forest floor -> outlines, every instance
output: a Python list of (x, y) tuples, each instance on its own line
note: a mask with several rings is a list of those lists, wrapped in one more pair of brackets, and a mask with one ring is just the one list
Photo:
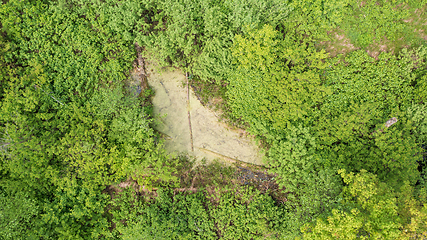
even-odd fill
[[(174, 193), (183, 192), (196, 192), (200, 190), (204, 190), (213, 195), (217, 190), (221, 191), (232, 188), (242, 186), (249, 186), (255, 188), (262, 194), (268, 194), (278, 203), (283, 203), (288, 201), (287, 197), (288, 193), (276, 183), (276, 175), (268, 173), (268, 170), (264, 167), (251, 164), (246, 164), (243, 162), (235, 162), (231, 164), (225, 164), (219, 158), (208, 163), (196, 164), (197, 159), (184, 154), (177, 156), (180, 166), (175, 176), (178, 178), (178, 185), (172, 188)], [(115, 185), (111, 185), (106, 188), (105, 192), (110, 194), (112, 197), (126, 188), (131, 187), (140, 195), (148, 199), (157, 197), (157, 188), (147, 189), (143, 186), (138, 185), (136, 180), (130, 179)]]
[(221, 188), (233, 186), (250, 186), (256, 189), (263, 194), (268, 194), (279, 203), (287, 202), (287, 192), (279, 186), (275, 180), (277, 176), (268, 173), (268, 170), (262, 166), (251, 165), (240, 162), (237, 162), (229, 166), (225, 165), (221, 162), (215, 161), (205, 165), (198, 165), (194, 168), (191, 161), (183, 161), (182, 168), (180, 171), (180, 188), (176, 188), (175, 191), (196, 191), (199, 189), (205, 189), (212, 194), (218, 187)]
[[(326, 52), (328, 52), (330, 57), (335, 57), (340, 54), (344, 55), (353, 51), (361, 49), (360, 47), (356, 47), (350, 40), (342, 30), (338, 28), (333, 31), (328, 32), (329, 37), (330, 35), (331, 40), (327, 41), (320, 41), (317, 47), (320, 49), (325, 49)], [(377, 60), (381, 52), (390, 52), (394, 53), (398, 47), (402, 47), (399, 44), (393, 43), (387, 40), (388, 39), (384, 39), (380, 42), (376, 42), (370, 45), (365, 49), (369, 56), (373, 57)]]
[[(412, 38), (408, 38), (408, 36), (402, 36), (398, 39), (392, 41), (383, 36), (383, 38), (374, 40), (374, 42), (365, 48), (363, 48), (369, 55), (377, 60), (379, 55), (383, 52), (398, 53), (401, 49), (419, 47), (423, 41), (427, 41), (427, 5), (422, 8), (418, 9), (413, 12), (412, 16), (402, 21), (408, 24), (412, 28), (413, 32)], [(346, 33), (338, 27), (333, 30), (328, 32), (330, 39), (331, 40), (318, 42), (317, 47), (319, 49), (323, 49), (328, 52), (330, 57), (335, 57), (340, 54), (344, 55), (350, 52), (361, 49), (361, 48), (352, 44), (350, 39)]]

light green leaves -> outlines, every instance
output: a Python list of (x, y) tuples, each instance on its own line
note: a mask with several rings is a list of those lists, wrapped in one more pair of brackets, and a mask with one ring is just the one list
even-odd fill
[(363, 170), (357, 174), (351, 173), (347, 174), (345, 170), (340, 170), (339, 172), (348, 186), (344, 188), (343, 193), (345, 200), (340, 209), (336, 209), (332, 210), (332, 214), (326, 220), (318, 219), (315, 226), (306, 225), (302, 230), (304, 234), (304, 239), (335, 239), (339, 238), (346, 239), (398, 239), (400, 234), (400, 228), (402, 227), (401, 220), (398, 215), (396, 194), (388, 186), (380, 182), (376, 176)]
[(320, 74), (325, 65), (322, 61), (327, 55), (323, 52), (317, 52), (309, 47), (290, 45), (286, 42), (280, 40), (279, 32), (275, 31), (271, 26), (265, 25), (262, 29), (250, 31), (246, 36), (236, 36), (232, 52), (238, 69), (230, 74), (230, 84), (228, 88), (228, 95), (233, 112), (237, 116), (250, 123), (252, 131), (257, 134), (266, 136), (268, 139), (273, 134), (280, 133), (292, 123), (302, 122), (307, 123), (311, 121), (311, 117), (324, 96), (329, 92), (327, 88), (323, 87)]
[(263, 28), (257, 31), (253, 31), (249, 32), (247, 37), (242, 37), (241, 35), (237, 35), (234, 40), (235, 44), (232, 50), (232, 54), (238, 64), (238, 70), (244, 70), (248, 71), (252, 69), (258, 69), (262, 72), (268, 70), (266, 69), (275, 62), (276, 57), (277, 49), (279, 42), (277, 38), (278, 34), (271, 25), (265, 25)]

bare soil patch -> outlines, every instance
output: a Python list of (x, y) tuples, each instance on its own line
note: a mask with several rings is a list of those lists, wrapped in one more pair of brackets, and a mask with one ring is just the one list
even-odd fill
[(329, 53), (330, 57), (334, 57), (338, 55), (339, 54), (345, 54), (355, 50), (360, 49), (356, 47), (350, 42), (350, 39), (346, 37), (344, 32), (340, 29), (336, 29), (336, 30), (328, 32), (328, 36), (329, 35), (331, 40), (329, 41), (323, 41), (318, 44), (318, 47), (324, 49)]
[[(248, 163), (261, 165), (263, 156), (260, 149), (255, 142), (253, 137), (245, 134), (244, 130), (237, 129), (221, 121), (221, 116), (215, 111), (205, 105), (223, 104), (222, 98), (205, 98), (197, 95), (192, 89), (186, 87), (187, 80), (185, 74), (179, 70), (173, 69), (161, 72), (155, 71), (149, 71), (155, 67), (148, 64), (147, 69), (150, 74), (148, 77), (148, 83), (155, 93), (152, 99), (153, 109), (157, 122), (155, 129), (168, 137), (165, 142), (165, 148), (171, 153), (179, 153), (183, 152), (195, 157), (200, 160), (204, 158), (210, 161), (217, 159), (227, 162), (243, 161)], [(219, 86), (212, 86), (212, 88), (219, 88)]]

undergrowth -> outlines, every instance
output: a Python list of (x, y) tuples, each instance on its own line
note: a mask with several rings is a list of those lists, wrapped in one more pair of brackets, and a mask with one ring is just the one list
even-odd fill
[(268, 174), (264, 167), (242, 164), (231, 164), (227, 165), (219, 161), (196, 163), (195, 159), (185, 155), (177, 156), (179, 183), (173, 188), (156, 188), (151, 191), (142, 190), (135, 185), (130, 185), (124, 188), (118, 189), (112, 195), (108, 210), (112, 233), (116, 236), (120, 235), (122, 239), (262, 239), (274, 239), (282, 235), (282, 220), (285, 214), (283, 202), (287, 201), (283, 189), (279, 189), (275, 181), (275, 176)]

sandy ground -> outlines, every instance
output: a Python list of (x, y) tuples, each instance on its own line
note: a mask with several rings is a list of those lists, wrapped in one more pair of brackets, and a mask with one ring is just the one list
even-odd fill
[[(262, 156), (259, 149), (253, 139), (243, 136), (238, 132), (227, 127), (224, 123), (220, 123), (214, 112), (202, 105), (190, 87), (190, 103), (188, 106), (187, 97), (187, 87), (185, 87), (186, 79), (184, 74), (178, 70), (164, 71), (160, 73), (148, 65), (147, 68), (149, 85), (154, 89), (155, 95), (152, 100), (157, 121), (155, 129), (166, 135), (165, 147), (170, 152), (185, 152), (200, 159), (205, 158), (209, 161), (215, 158), (231, 162), (237, 160), (253, 164), (262, 165)], [(191, 145), (191, 137), (188, 116), (188, 109), (190, 112), (191, 125), (193, 142), (193, 151)]]

